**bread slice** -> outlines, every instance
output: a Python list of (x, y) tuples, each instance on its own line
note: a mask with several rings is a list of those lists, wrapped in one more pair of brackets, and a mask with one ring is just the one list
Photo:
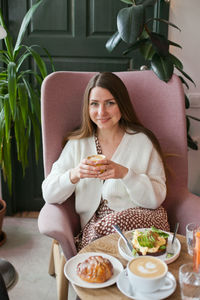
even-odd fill
[(157, 229), (153, 227), (150, 229), (145, 229), (145, 231), (134, 230), (132, 243), (134, 248), (139, 255), (143, 255), (158, 256), (162, 255), (166, 252), (168, 240), (168, 234)]

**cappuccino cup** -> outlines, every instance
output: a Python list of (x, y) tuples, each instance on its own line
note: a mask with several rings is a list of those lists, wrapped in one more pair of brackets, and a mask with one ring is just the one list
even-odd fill
[(130, 261), (127, 266), (128, 278), (130, 284), (133, 289), (139, 292), (146, 293), (151, 293), (156, 291), (157, 290), (161, 289), (163, 290), (172, 288), (173, 284), (171, 280), (167, 277), (168, 268), (167, 264), (158, 258), (150, 256), (139, 256)]
[[(102, 160), (106, 158), (105, 155), (99, 154), (95, 155), (92, 155), (87, 157), (87, 159), (93, 161), (97, 163), (99, 160)], [(101, 166), (101, 164), (96, 164), (96, 166)], [(103, 171), (105, 170), (101, 170), (101, 173), (105, 172)]]

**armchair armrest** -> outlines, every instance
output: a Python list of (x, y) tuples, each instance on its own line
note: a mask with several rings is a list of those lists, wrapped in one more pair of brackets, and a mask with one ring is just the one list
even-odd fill
[(79, 232), (80, 228), (80, 222), (79, 217), (76, 213), (73, 207), (73, 199), (69, 199), (61, 204), (45, 204), (41, 210), (38, 219), (38, 223), (39, 231), (43, 234), (48, 236), (58, 241), (62, 248), (64, 254), (67, 259), (73, 256), (77, 253), (76, 248), (74, 242), (74, 236)]

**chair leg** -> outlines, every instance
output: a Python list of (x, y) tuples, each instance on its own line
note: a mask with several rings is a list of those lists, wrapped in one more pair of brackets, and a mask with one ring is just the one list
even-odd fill
[(68, 281), (64, 274), (64, 266), (66, 262), (66, 260), (63, 253), (61, 252), (60, 254), (59, 243), (55, 240), (53, 240), (51, 250), (49, 268), (49, 274), (52, 275), (56, 275), (57, 291), (58, 300), (67, 300), (68, 298)]
[(55, 274), (55, 270), (54, 259), (54, 246), (57, 242), (58, 241), (54, 240), (52, 242), (51, 248), (50, 259), (49, 264), (49, 268), (48, 273), (52, 276), (56, 275)]
[(57, 280), (58, 298), (60, 300), (67, 300), (68, 298), (68, 281), (64, 274), (64, 266), (66, 262), (66, 260), (63, 254), (64, 253), (61, 253), (60, 262), (60, 268), (59, 272), (57, 276), (58, 276)]

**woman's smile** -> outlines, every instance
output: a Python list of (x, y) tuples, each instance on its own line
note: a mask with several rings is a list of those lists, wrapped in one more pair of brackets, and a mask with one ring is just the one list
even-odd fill
[(91, 90), (91, 91), (89, 99), (89, 114), (91, 119), (98, 127), (99, 128), (110, 129), (117, 125), (118, 127), (118, 123), (121, 117), (121, 113), (119, 109), (118, 105), (112, 94), (106, 89), (100, 87), (96, 87)]

